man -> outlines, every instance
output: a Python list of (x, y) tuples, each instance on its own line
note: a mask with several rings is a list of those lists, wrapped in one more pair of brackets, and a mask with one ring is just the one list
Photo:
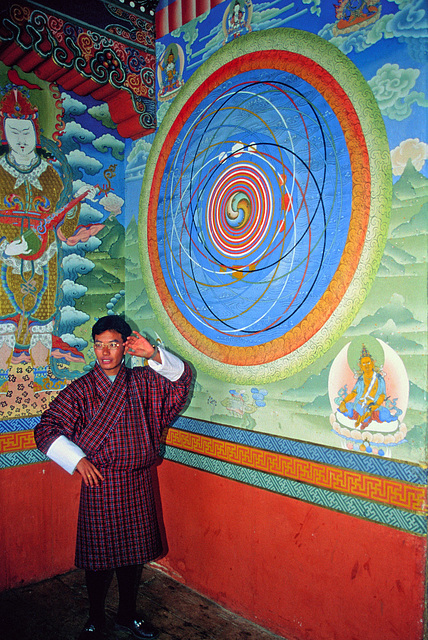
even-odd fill
[[(188, 396), (192, 375), (189, 366), (165, 350), (153, 346), (142, 336), (136, 332), (119, 316), (102, 317), (93, 325), (92, 334), (97, 362), (92, 371), (73, 382), (55, 398), (34, 431), (37, 447), (71, 474), (76, 470), (83, 478), (79, 512), (75, 564), (86, 570), (86, 580), (89, 599), (89, 618), (78, 640), (97, 640), (102, 637), (105, 626), (105, 600), (114, 572), (118, 575), (119, 603), (116, 626), (141, 639), (154, 639), (159, 634), (148, 622), (136, 616), (136, 598), (143, 564), (159, 556), (161, 552), (161, 543), (155, 507), (150, 468), (156, 461), (162, 432), (182, 409)], [(127, 369), (122, 362), (126, 353), (146, 358), (150, 366)]]

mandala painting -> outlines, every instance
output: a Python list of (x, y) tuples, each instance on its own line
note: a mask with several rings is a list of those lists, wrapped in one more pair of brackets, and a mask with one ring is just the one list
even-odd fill
[(247, 382), (279, 380), (296, 372), (324, 353), (348, 327), (364, 300), (378, 268), (386, 238), (391, 196), (391, 169), (384, 125), (371, 89), (352, 62), (336, 48), (314, 34), (288, 29), (278, 29), (246, 35), (222, 48), (197, 70), (171, 105), (157, 133), (147, 165), (140, 202), (140, 235), (143, 272), (150, 302), (169, 339), (188, 360), (217, 378)]

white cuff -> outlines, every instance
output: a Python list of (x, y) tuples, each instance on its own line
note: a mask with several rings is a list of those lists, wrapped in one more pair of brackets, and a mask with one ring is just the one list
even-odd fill
[(170, 353), (163, 348), (159, 348), (159, 352), (161, 356), (162, 364), (159, 363), (153, 360), (148, 360), (148, 365), (158, 373), (173, 382), (177, 381), (180, 378), (184, 371), (184, 363), (176, 356)]
[(59, 465), (70, 474), (73, 474), (78, 463), (85, 455), (81, 448), (66, 437), (67, 436), (61, 435), (51, 444), (47, 452), (47, 456)]

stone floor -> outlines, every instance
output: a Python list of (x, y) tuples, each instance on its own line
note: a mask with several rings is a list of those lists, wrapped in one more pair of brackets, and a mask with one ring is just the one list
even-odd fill
[[(168, 577), (154, 567), (144, 567), (138, 602), (139, 611), (146, 613), (155, 627), (161, 630), (159, 640), (276, 640), (280, 637), (228, 611)], [(0, 639), (5, 640), (75, 640), (87, 619), (87, 602), (83, 571), (78, 570), (35, 584), (0, 593)], [(108, 640), (125, 640), (129, 635), (114, 631), (114, 615), (119, 597), (115, 578), (107, 598), (107, 613), (109, 628)]]

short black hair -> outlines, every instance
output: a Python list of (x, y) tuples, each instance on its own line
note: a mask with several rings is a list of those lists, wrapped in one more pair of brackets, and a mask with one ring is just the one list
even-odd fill
[(110, 331), (114, 330), (121, 334), (123, 341), (124, 341), (132, 334), (132, 330), (130, 326), (121, 316), (115, 315), (109, 315), (99, 318), (92, 328), (92, 337), (95, 341), (95, 336), (100, 334), (106, 331)]

